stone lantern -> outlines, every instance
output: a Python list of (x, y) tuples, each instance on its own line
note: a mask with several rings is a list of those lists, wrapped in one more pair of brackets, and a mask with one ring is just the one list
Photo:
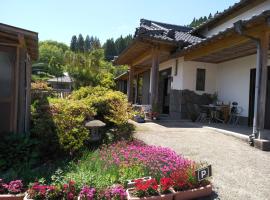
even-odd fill
[(85, 125), (86, 128), (90, 130), (91, 136), (91, 141), (99, 141), (101, 138), (101, 134), (99, 130), (101, 128), (106, 126), (107, 125), (103, 122), (99, 120), (94, 120), (87, 122)]

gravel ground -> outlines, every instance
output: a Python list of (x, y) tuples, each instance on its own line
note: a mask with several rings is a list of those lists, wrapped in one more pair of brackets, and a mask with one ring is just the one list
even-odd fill
[(139, 124), (135, 123), (137, 127), (135, 137), (149, 144), (169, 147), (188, 158), (197, 161), (206, 161), (212, 165), (213, 173), (212, 181), (214, 186), (214, 193), (209, 199), (236, 200), (270, 200), (270, 152), (263, 152), (250, 146), (241, 140), (205, 128), (197, 128), (186, 122), (166, 122), (157, 124), (149, 122), (150, 123)]

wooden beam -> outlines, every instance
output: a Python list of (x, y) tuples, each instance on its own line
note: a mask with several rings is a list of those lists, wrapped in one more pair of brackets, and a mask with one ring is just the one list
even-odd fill
[[(233, 32), (233, 29), (232, 32), (227, 34), (228, 35), (220, 36), (210, 41), (204, 43), (197, 47), (191, 49), (184, 53), (184, 59), (187, 61), (195, 60), (208, 55), (211, 54), (221, 51), (226, 48), (228, 48), (241, 45), (249, 41), (250, 39), (244, 36), (239, 35)], [(262, 24), (251, 28), (245, 31), (246, 34), (255, 37), (259, 37), (261, 33), (266, 31), (270, 28), (265, 25), (266, 24)]]
[(150, 59), (151, 59), (151, 50), (148, 50), (146, 51), (138, 57), (132, 61), (132, 66), (138, 65), (144, 62), (145, 60)]
[(26, 46), (26, 44), (25, 39), (23, 34), (18, 34), (18, 38), (19, 44), (21, 48), (25, 48)]

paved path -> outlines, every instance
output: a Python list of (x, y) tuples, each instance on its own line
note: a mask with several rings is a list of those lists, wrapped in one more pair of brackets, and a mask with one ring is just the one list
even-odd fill
[(151, 123), (137, 124), (137, 130), (135, 137), (142, 140), (148, 144), (164, 146), (169, 147), (188, 158), (197, 161), (206, 161), (213, 166), (213, 177), (212, 181), (214, 185), (214, 190), (215, 192), (210, 199), (235, 200), (270, 200), (270, 152), (263, 152), (257, 149), (251, 147), (246, 143), (236, 138), (229, 136), (204, 128), (197, 128), (186, 122), (165, 122), (159, 124)]

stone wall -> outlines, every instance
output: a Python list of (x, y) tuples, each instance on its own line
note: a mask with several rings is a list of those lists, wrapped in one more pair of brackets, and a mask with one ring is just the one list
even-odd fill
[(172, 118), (183, 119), (190, 119), (195, 115), (197, 115), (197, 111), (194, 105), (194, 104), (201, 105), (207, 105), (213, 103), (213, 99), (211, 95), (209, 94), (204, 94), (200, 95), (195, 93), (195, 92), (188, 90), (171, 90), (170, 105), (170, 115)]

